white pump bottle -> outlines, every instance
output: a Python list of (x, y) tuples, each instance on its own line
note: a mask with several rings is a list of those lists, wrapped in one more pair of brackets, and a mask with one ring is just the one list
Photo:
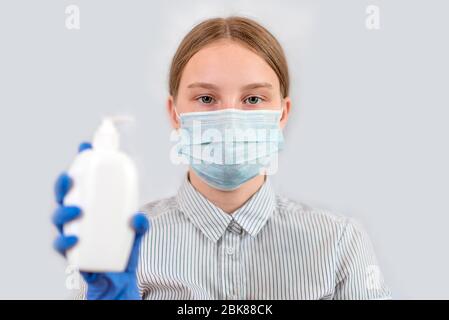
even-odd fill
[(64, 234), (78, 236), (78, 243), (66, 252), (69, 264), (76, 266), (80, 271), (95, 272), (122, 272), (126, 268), (134, 239), (135, 233), (131, 226), (131, 219), (138, 209), (138, 176), (136, 167), (132, 160), (123, 152), (119, 150), (119, 134), (114, 123), (117, 118), (105, 118), (95, 134), (93, 140), (93, 148), (82, 152), (78, 154), (68, 172), (73, 181), (72, 187), (65, 198), (64, 204), (79, 206), (82, 211), (82, 216), (64, 226)]

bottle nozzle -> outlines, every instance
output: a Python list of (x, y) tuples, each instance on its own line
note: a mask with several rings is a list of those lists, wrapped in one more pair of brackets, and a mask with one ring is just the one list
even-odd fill
[(113, 123), (119, 125), (125, 123), (134, 123), (135, 121), (135, 117), (131, 115), (125, 114), (121, 115), (115, 115), (107, 117), (105, 118), (111, 120)]
[(100, 126), (95, 133), (93, 141), (93, 145), (94, 149), (118, 149), (120, 142), (120, 137), (119, 132), (117, 129), (116, 124), (126, 123), (135, 121), (135, 117), (128, 115), (116, 115), (112, 116), (104, 117), (104, 118)]

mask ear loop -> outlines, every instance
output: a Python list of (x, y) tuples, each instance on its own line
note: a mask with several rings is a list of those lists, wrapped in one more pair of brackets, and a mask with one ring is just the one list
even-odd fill
[(282, 105), (280, 108), (280, 115), (278, 121), (279, 123), (282, 118), (284, 110), (284, 108)]
[(180, 116), (177, 111), (176, 107), (174, 107), (175, 115), (176, 113), (177, 119), (181, 120), (179, 119), (181, 119)]
[(179, 126), (180, 127), (176, 128), (176, 133), (177, 131), (178, 135), (180, 135), (181, 123), (181, 118), (177, 111), (176, 107), (174, 107), (174, 110), (177, 118), (179, 122)]

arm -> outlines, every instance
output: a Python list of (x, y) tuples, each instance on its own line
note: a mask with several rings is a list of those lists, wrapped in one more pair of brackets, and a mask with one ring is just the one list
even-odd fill
[(389, 289), (386, 285), (376, 259), (372, 245), (367, 234), (360, 224), (352, 219), (348, 219), (343, 232), (339, 240), (338, 247), (336, 270), (336, 283), (334, 299), (339, 300), (345, 300), (349, 299), (353, 300), (362, 299), (391, 299), (391, 293)]
[[(138, 213), (131, 219), (130, 223), (135, 231), (135, 238), (127, 266), (124, 272), (93, 273), (81, 271), (80, 272), (87, 286), (85, 297), (89, 300), (105, 299), (110, 300), (129, 299), (141, 299), (137, 284), (136, 272), (138, 264), (140, 245), (143, 236), (149, 228), (149, 222), (143, 213)], [(82, 215), (82, 209), (75, 206), (65, 206), (63, 202), (65, 196), (71, 188), (73, 181), (66, 173), (62, 173), (58, 178), (55, 184), (55, 195), (58, 206), (53, 216), (53, 223), (59, 231), (59, 235), (54, 242), (54, 248), (65, 257), (66, 251), (76, 245), (78, 239), (76, 236), (63, 234), (63, 228), (64, 224), (78, 218)], [(92, 147), (87, 143), (82, 143), (79, 148), (80, 152)]]

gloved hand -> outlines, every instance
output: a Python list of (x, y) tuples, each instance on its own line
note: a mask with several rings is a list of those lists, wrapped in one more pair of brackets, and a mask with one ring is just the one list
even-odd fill
[[(149, 228), (149, 222), (143, 213), (138, 213), (132, 217), (130, 222), (136, 233), (128, 264), (124, 272), (95, 273), (80, 271), (80, 272), (87, 284), (87, 299), (90, 300), (104, 299), (109, 300), (122, 300), (141, 299), (137, 285), (136, 271), (138, 264), (140, 242), (144, 234)], [(59, 206), (55, 211), (53, 215), (53, 222), (59, 231), (59, 235), (54, 242), (54, 248), (64, 256), (67, 250), (75, 245), (78, 239), (75, 235), (63, 235), (63, 225), (68, 222), (80, 217), (83, 214), (81, 208), (74, 206), (64, 206), (63, 201), (65, 196), (71, 188), (73, 181), (66, 173), (62, 173), (58, 178), (55, 184), (55, 192), (56, 200)], [(79, 152), (92, 148), (91, 143), (82, 143), (79, 147)]]

